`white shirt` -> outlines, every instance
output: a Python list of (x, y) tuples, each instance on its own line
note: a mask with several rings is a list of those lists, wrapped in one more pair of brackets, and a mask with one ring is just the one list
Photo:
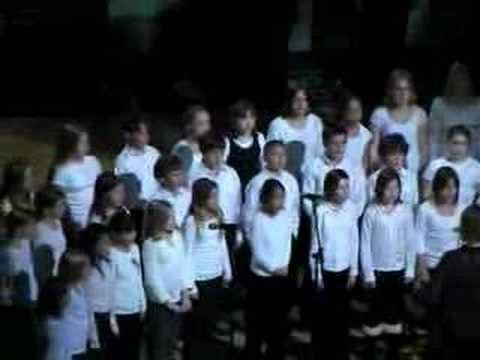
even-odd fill
[(460, 226), (461, 215), (465, 207), (459, 205), (451, 216), (441, 214), (430, 201), (426, 201), (419, 207), (417, 215), (418, 249), (419, 254), (425, 254), (427, 259), (428, 267), (432, 269), (436, 268), (442, 257), (447, 252), (459, 248), (461, 244), (460, 234), (458, 230)]
[(280, 116), (276, 118), (270, 123), (267, 136), (267, 140), (280, 140), (286, 143), (297, 141), (303, 143), (305, 146), (305, 151), (304, 164), (308, 164), (316, 157), (323, 153), (323, 143), (322, 139), (323, 127), (323, 120), (314, 114), (308, 114), (302, 127), (295, 127), (285, 118)]
[(240, 219), (240, 213), (242, 200), (241, 187), (241, 183), (238, 175), (234, 169), (229, 166), (224, 164), (219, 171), (213, 171), (209, 169), (201, 161), (192, 171), (190, 180), (192, 185), (197, 180), (203, 178), (209, 179), (217, 184), (218, 188), (218, 199), (219, 205), (223, 213), (223, 221), (228, 224), (238, 224)]
[[(312, 278), (314, 282), (318, 269), (319, 281), (322, 279), (322, 269), (331, 272), (340, 272), (349, 269), (350, 276), (358, 276), (359, 248), (359, 240), (358, 217), (355, 206), (349, 201), (348, 201), (339, 207), (327, 202), (322, 203), (316, 208), (318, 219), (318, 229), (314, 229), (316, 236), (312, 238), (310, 249), (310, 263)], [(318, 239), (321, 241), (323, 262), (322, 266), (317, 260), (315, 256), (319, 253), (318, 245)], [(316, 227), (313, 223), (312, 228)]]
[(202, 162), (203, 156), (201, 152), (202, 151), (198, 151), (194, 152), (191, 146), (188, 142), (187, 140), (181, 140), (173, 146), (172, 150), (172, 154), (176, 154), (179, 149), (183, 147), (185, 147), (189, 148), (192, 152), (193, 157), (192, 162), (190, 169), (190, 171), (196, 167), (196, 166)]
[(46, 335), (48, 340), (48, 344), (45, 359), (48, 360), (71, 360), (72, 356), (85, 353), (87, 349), (87, 342), (90, 326), (90, 321), (92, 321), (91, 311), (89, 309), (84, 289), (78, 285), (68, 291), (68, 298), (60, 316), (56, 317), (51, 316), (46, 319)]
[(432, 182), (438, 169), (447, 166), (453, 168), (456, 172), (459, 178), (460, 183), (459, 196), (459, 203), (463, 205), (468, 205), (472, 203), (475, 197), (476, 190), (480, 185), (480, 163), (476, 160), (470, 157), (461, 162), (452, 162), (445, 158), (440, 158), (430, 162), (423, 175), (424, 179), (430, 182)]
[(250, 265), (250, 269), (258, 276), (267, 277), (272, 276), (274, 272), (282, 268), (288, 267), (291, 255), (292, 239), (291, 225), (289, 220), (290, 214), (287, 210), (282, 210), (277, 214), (272, 216), (261, 211), (256, 211), (248, 238), (250, 247), (252, 254)]
[(231, 265), (224, 232), (217, 229), (211, 229), (212, 226), (218, 225), (218, 219), (212, 219), (203, 223), (197, 223), (193, 216), (189, 216), (185, 222), (184, 231), (184, 240), (186, 245), (187, 253), (192, 259), (195, 278), (196, 281), (208, 281), (222, 276), (226, 281), (230, 281), (232, 277)]
[(176, 231), (171, 239), (166, 240), (164, 239), (155, 240), (150, 238), (146, 240), (143, 245), (142, 251), (144, 262), (145, 286), (147, 297), (150, 301), (161, 304), (169, 302), (179, 302), (182, 297), (182, 292), (195, 289), (193, 269), (191, 262), (191, 258), (187, 254), (183, 238), (180, 233)]
[(172, 205), (175, 215), (176, 227), (181, 228), (188, 213), (191, 203), (191, 191), (186, 188), (179, 188), (176, 192), (172, 192), (165, 188), (159, 183), (155, 192), (151, 196), (150, 201), (155, 200), (161, 200), (166, 201)]
[(375, 275), (374, 271), (400, 271), (406, 269), (406, 278), (413, 278), (415, 269), (416, 245), (416, 233), (414, 229), (413, 210), (409, 207), (399, 203), (391, 212), (387, 212), (384, 207), (377, 204), (372, 204), (367, 207), (362, 221), (361, 230), (361, 242), (360, 255), (363, 274), (365, 280), (369, 282), (375, 282)]
[[(349, 177), (350, 191), (350, 199), (355, 206), (359, 217), (363, 211), (366, 203), (366, 181), (363, 168), (356, 166), (345, 157), (338, 163), (334, 164), (325, 156), (323, 155), (317, 158), (306, 167), (304, 174), (303, 192), (323, 195), (324, 191), (324, 183), (326, 176), (331, 170), (338, 169), (344, 170)], [(305, 208), (308, 213), (312, 214), (311, 202), (304, 201)]]
[(345, 152), (345, 157), (355, 166), (360, 167), (364, 167), (363, 159), (367, 149), (367, 146), (371, 139), (372, 135), (370, 131), (362, 125), (359, 125), (358, 133), (352, 136), (349, 136), (347, 142)]
[(110, 258), (112, 263), (114, 275), (114, 282), (112, 304), (112, 313), (121, 315), (141, 313), (145, 313), (146, 305), (145, 296), (142, 279), (142, 273), (140, 255), (137, 244), (133, 244), (128, 251), (112, 247)]
[(115, 281), (114, 276), (113, 267), (109, 259), (99, 260), (99, 264), (92, 266), (90, 274), (85, 284), (86, 293), (91, 309), (95, 313), (110, 313), (112, 308), (113, 290)]
[(134, 174), (141, 184), (141, 192), (140, 197), (143, 199), (148, 199), (155, 190), (157, 186), (157, 182), (154, 176), (154, 167), (160, 156), (160, 154), (157, 149), (149, 145), (145, 146), (143, 150), (142, 150), (126, 145), (117, 157), (115, 161), (115, 174), (119, 175), (126, 174)]
[(66, 249), (66, 238), (60, 221), (58, 221), (55, 228), (53, 228), (44, 221), (39, 221), (36, 226), (35, 236), (32, 243), (34, 252), (35, 265), (40, 283), (46, 280), (51, 276), (56, 276), (58, 273), (58, 268), (61, 257)]
[(373, 113), (370, 122), (380, 133), (382, 137), (391, 134), (397, 133), (403, 135), (406, 141), (409, 145), (409, 151), (407, 157), (407, 168), (414, 172), (418, 172), (420, 165), (419, 131), (420, 126), (426, 121), (427, 117), (425, 111), (419, 107), (416, 106), (410, 118), (408, 118), (403, 121), (399, 121), (391, 117), (390, 113), (386, 107), (378, 107)]
[(83, 228), (87, 225), (91, 206), (94, 199), (94, 189), (96, 180), (101, 171), (101, 167), (97, 159), (93, 156), (85, 156), (82, 161), (74, 162), (68, 162), (58, 166), (55, 170), (53, 178), (53, 184), (59, 186), (65, 194), (66, 198), (66, 202), (70, 210), (73, 221)]
[[(419, 200), (418, 187), (418, 181), (416, 173), (413, 172), (402, 167), (398, 173), (400, 178), (401, 184), (401, 199), (403, 203), (413, 206), (417, 204)], [(368, 177), (368, 198), (371, 203), (375, 198), (375, 189), (378, 177), (378, 176), (383, 169), (379, 169)]]
[(284, 186), (286, 191), (285, 196), (285, 202), (284, 206), (289, 214), (289, 221), (291, 226), (292, 234), (296, 236), (298, 234), (300, 206), (300, 197), (298, 183), (294, 176), (285, 170), (275, 173), (272, 172), (267, 169), (265, 169), (258, 174), (250, 181), (245, 190), (245, 202), (243, 206), (242, 217), (244, 230), (248, 233), (255, 214), (259, 208), (259, 199), (261, 190), (265, 182), (270, 179), (276, 179)]

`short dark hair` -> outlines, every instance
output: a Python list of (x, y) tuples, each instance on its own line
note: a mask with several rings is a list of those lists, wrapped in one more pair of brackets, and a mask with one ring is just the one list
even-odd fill
[(375, 198), (376, 202), (380, 201), (384, 194), (386, 188), (390, 182), (394, 180), (397, 181), (399, 188), (399, 195), (396, 200), (396, 204), (401, 202), (401, 198), (402, 186), (400, 177), (398, 173), (395, 169), (391, 168), (386, 168), (381, 170), (377, 178), (375, 189)]
[(101, 204), (104, 202), (105, 195), (114, 190), (118, 186), (124, 184), (119, 177), (115, 175), (112, 171), (105, 171), (98, 176), (95, 183), (94, 192), (94, 201), (92, 205), (92, 212), (95, 212), (101, 209), (105, 205)]
[(472, 137), (471, 132), (466, 126), (462, 125), (457, 125), (449, 128), (447, 134), (447, 141), (451, 141), (455, 136), (460, 135), (464, 136), (467, 139), (468, 143), (471, 143), (471, 139)]
[(253, 102), (243, 99), (237, 101), (230, 106), (229, 111), (230, 118), (233, 122), (234, 121), (239, 118), (241, 118), (247, 116), (249, 112), (253, 114), (255, 117), (256, 113), (256, 108)]
[(261, 204), (266, 204), (273, 194), (275, 190), (279, 190), (283, 192), (284, 194), (286, 191), (285, 186), (279, 181), (275, 179), (268, 179), (263, 185), (260, 191), (259, 199)]
[(38, 216), (42, 216), (44, 210), (53, 208), (61, 200), (65, 200), (65, 195), (63, 191), (58, 186), (52, 185), (48, 185), (36, 193), (35, 200), (35, 206)]
[(122, 131), (125, 133), (130, 134), (139, 131), (142, 126), (148, 127), (148, 123), (144, 116), (140, 115), (134, 115), (125, 121), (122, 125)]
[(432, 184), (432, 193), (434, 201), (438, 201), (439, 196), (441, 191), (447, 186), (449, 181), (453, 180), (457, 189), (457, 193), (456, 202), (458, 202), (459, 191), (460, 187), (460, 183), (459, 178), (457, 173), (452, 167), (444, 166), (437, 170), (433, 179)]
[(196, 115), (201, 112), (208, 112), (208, 110), (205, 106), (198, 104), (194, 105), (192, 105), (187, 107), (182, 116), (184, 126), (186, 126), (190, 125), (193, 121)]
[(409, 151), (409, 145), (406, 141), (403, 135), (397, 133), (387, 135), (381, 139), (379, 146), (379, 150), (378, 151), (381, 157), (384, 158), (389, 155), (396, 153), (400, 153), (406, 156)]
[(213, 131), (206, 135), (201, 138), (199, 144), (200, 150), (202, 154), (209, 152), (213, 150), (225, 150), (226, 146), (226, 144), (224, 136), (218, 132)]
[(478, 205), (474, 204), (469, 206), (462, 212), (460, 224), (460, 231), (462, 239), (467, 242), (475, 242), (480, 241), (480, 208)]
[(183, 170), (183, 164), (182, 160), (179, 156), (175, 155), (168, 155), (162, 157), (158, 159), (154, 167), (154, 174), (155, 178), (160, 179), (164, 177), (170, 173), (170, 172)]
[(276, 147), (280, 147), (284, 149), (286, 149), (286, 146), (284, 142), (280, 140), (270, 140), (264, 145), (264, 149), (263, 150), (264, 154), (268, 154), (272, 149)]
[(344, 89), (339, 95), (336, 104), (337, 119), (340, 124), (343, 120), (343, 117), (347, 109), (352, 101), (355, 100), (363, 104), (361, 97), (355, 93), (347, 89)]
[(327, 200), (331, 199), (337, 190), (341, 180), (348, 180), (349, 178), (348, 174), (342, 169), (334, 169), (330, 171), (329, 171), (326, 176), (324, 182), (324, 193), (326, 200)]
[(120, 211), (115, 214), (111, 219), (109, 225), (109, 229), (111, 233), (117, 234), (126, 233), (130, 233), (136, 230), (135, 224), (131, 216), (124, 211)]
[(342, 135), (346, 137), (348, 136), (348, 133), (345, 127), (340, 125), (336, 125), (334, 126), (329, 126), (325, 127), (322, 133), (322, 138), (324, 146), (325, 145), (327, 145), (334, 136)]

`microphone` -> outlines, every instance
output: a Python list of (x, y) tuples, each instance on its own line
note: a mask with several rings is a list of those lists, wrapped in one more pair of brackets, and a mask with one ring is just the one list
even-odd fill
[(236, 230), (237, 226), (238, 225), (233, 224), (219, 223), (212, 223), (208, 225), (209, 230), (221, 230), (225, 231), (233, 229), (234, 230)]
[(322, 201), (324, 199), (323, 195), (311, 193), (306, 193), (301, 195), (301, 198), (304, 199), (314, 202)]

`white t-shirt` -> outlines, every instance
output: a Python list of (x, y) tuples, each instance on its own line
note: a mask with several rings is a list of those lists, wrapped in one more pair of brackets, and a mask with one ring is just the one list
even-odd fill
[(85, 156), (82, 161), (74, 162), (69, 162), (59, 165), (55, 170), (53, 178), (53, 184), (58, 186), (64, 191), (66, 198), (66, 202), (70, 210), (73, 221), (83, 228), (87, 225), (91, 206), (94, 199), (94, 189), (96, 180), (101, 171), (101, 167), (97, 159), (93, 156)]
[(254, 216), (250, 234), (248, 236), (250, 248), (252, 253), (250, 268), (256, 275), (264, 277), (272, 276), (273, 272), (282, 268), (288, 267), (290, 261), (292, 242), (292, 236), (291, 225), (289, 219), (290, 215), (287, 210), (282, 210), (277, 214), (272, 216), (261, 211), (257, 211)]
[(367, 146), (371, 139), (372, 135), (370, 131), (362, 125), (360, 125), (359, 130), (357, 134), (353, 136), (349, 136), (347, 142), (345, 152), (345, 157), (350, 161), (356, 166), (360, 167), (364, 167), (363, 159), (366, 151), (367, 150)]
[(270, 123), (268, 131), (267, 140), (280, 140), (286, 143), (297, 141), (303, 143), (305, 146), (305, 155), (303, 164), (307, 164), (319, 155), (323, 153), (323, 142), (322, 138), (323, 128), (323, 123), (321, 118), (313, 114), (310, 114), (306, 116), (304, 124), (300, 127), (295, 127), (285, 118), (280, 116), (276, 118)]
[(386, 107), (378, 107), (373, 113), (370, 121), (374, 128), (379, 130), (382, 137), (396, 133), (403, 135), (406, 141), (409, 145), (409, 151), (407, 157), (407, 168), (415, 172), (419, 170), (420, 164), (419, 129), (420, 127), (425, 121), (427, 119), (425, 111), (419, 107), (415, 108), (410, 118), (408, 118), (403, 121), (398, 121), (391, 117), (390, 113)]
[(470, 157), (461, 162), (452, 162), (445, 158), (440, 158), (430, 162), (423, 175), (423, 178), (428, 181), (432, 182), (437, 171), (442, 167), (448, 166), (455, 170), (459, 178), (460, 183), (459, 196), (459, 204), (468, 205), (472, 203), (475, 197), (476, 191), (480, 184), (480, 162)]
[(419, 207), (417, 215), (418, 249), (418, 253), (426, 255), (429, 269), (434, 269), (438, 264), (445, 253), (458, 248), (461, 246), (460, 234), (458, 230), (460, 226), (461, 215), (465, 207), (458, 205), (453, 215), (449, 216), (441, 214), (430, 201), (426, 201)]
[(143, 150), (136, 149), (130, 146), (126, 146), (117, 157), (115, 161), (115, 172), (117, 175), (128, 174), (134, 174), (141, 184), (141, 192), (140, 197), (147, 200), (156, 189), (157, 182), (154, 176), (154, 167), (160, 156), (158, 150), (148, 144)]

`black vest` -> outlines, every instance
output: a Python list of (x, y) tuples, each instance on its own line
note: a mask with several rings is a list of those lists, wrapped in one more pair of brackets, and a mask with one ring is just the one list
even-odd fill
[(250, 180), (261, 171), (261, 161), (260, 163), (261, 148), (258, 140), (258, 136), (257, 132), (254, 136), (253, 141), (251, 146), (247, 148), (243, 148), (237, 145), (233, 137), (229, 137), (230, 150), (229, 155), (227, 160), (227, 164), (236, 170), (240, 179), (242, 187), (242, 194)]

